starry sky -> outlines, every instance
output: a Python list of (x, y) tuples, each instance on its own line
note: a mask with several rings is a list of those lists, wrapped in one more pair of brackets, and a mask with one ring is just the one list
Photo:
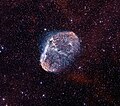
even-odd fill
[[(0, 66), (0, 106), (62, 106), (119, 106), (120, 104), (120, 38), (120, 0), (0, 0)], [(78, 56), (75, 61), (67, 71), (67, 72), (63, 74), (59, 74), (49, 73), (43, 70), (41, 66), (39, 61), (41, 53), (39, 51), (40, 41), (44, 40), (45, 33), (49, 33), (51, 31), (56, 31), (65, 30), (73, 31), (79, 38), (82, 41), (81, 46), (82, 51)]]

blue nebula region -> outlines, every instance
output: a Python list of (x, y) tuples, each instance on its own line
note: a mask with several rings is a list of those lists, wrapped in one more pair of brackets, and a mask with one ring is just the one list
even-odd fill
[(80, 42), (79, 38), (77, 36), (74, 32), (70, 31), (60, 31), (56, 32), (50, 32), (46, 34), (46, 35), (40, 42), (39, 48), (41, 53), (40, 60), (39, 59), (41, 67), (45, 70), (45, 71), (50, 72), (56, 73), (63, 72), (65, 68), (72, 64), (72, 62), (74, 62), (76, 54), (77, 56), (79, 52), (80, 54), (80, 48), (81, 50), (80, 45), (81, 45)]

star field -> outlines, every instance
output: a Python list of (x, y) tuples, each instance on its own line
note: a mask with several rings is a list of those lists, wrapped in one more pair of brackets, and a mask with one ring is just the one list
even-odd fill
[[(65, 106), (119, 106), (120, 104), (120, 42), (120, 0), (55, 0), (0, 0), (0, 20), (1, 18), (0, 26), (0, 106)], [(39, 40), (43, 41), (45, 34), (57, 30), (66, 30), (73, 31), (82, 41), (82, 50), (81, 54), (77, 56), (75, 61), (67, 71), (67, 73), (61, 74), (48, 73), (41, 67), (40, 62), (40, 58), (41, 54), (39, 51)]]

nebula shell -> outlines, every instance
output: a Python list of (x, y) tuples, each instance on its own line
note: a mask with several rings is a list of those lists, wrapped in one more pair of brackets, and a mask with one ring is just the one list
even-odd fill
[(47, 40), (45, 43), (46, 43), (44, 49), (43, 53), (41, 55), (40, 60), (40, 64), (45, 71), (49, 72), (53, 72), (58, 73), (56, 72), (61, 72), (73, 62), (74, 62), (75, 58), (75, 57), (80, 51), (80, 41), (76, 34), (74, 32), (70, 31), (61, 31), (63, 32), (52, 33), (52, 34)]

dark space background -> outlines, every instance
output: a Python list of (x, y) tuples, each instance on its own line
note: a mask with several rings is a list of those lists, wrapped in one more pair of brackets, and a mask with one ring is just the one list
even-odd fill
[[(0, 106), (65, 106), (120, 106), (120, 1), (118, 0), (0, 0)], [(61, 74), (58, 75), (44, 71), (40, 65), (39, 60), (40, 56), (39, 49), (39, 38), (42, 39), (45, 33), (51, 31), (55, 31), (58, 30), (68, 30), (72, 31), (77, 34), (82, 41), (83, 50), (80, 57), (76, 59), (77, 61), (75, 65), (70, 69), (68, 71), (65, 75)]]

